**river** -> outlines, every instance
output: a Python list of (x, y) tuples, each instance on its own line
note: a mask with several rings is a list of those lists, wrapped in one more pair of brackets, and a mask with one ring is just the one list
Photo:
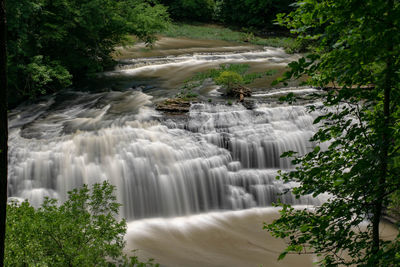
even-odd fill
[[(283, 72), (287, 64), (299, 56), (286, 54), (282, 49), (240, 45), (219, 41), (162, 38), (152, 51), (141, 45), (120, 49), (116, 56), (120, 63), (115, 70), (103, 73), (87, 88), (65, 91), (42, 99), (33, 104), (22, 105), (11, 111), (9, 117), (9, 197), (27, 199), (35, 206), (39, 206), (45, 196), (65, 200), (68, 191), (78, 186), (108, 180), (117, 187), (117, 200), (123, 204), (120, 215), (129, 221), (127, 237), (128, 250), (136, 249), (142, 258), (152, 257), (163, 266), (276, 266), (311, 266), (315, 259), (310, 256), (289, 256), (285, 261), (276, 262), (279, 253), (284, 247), (284, 242), (273, 238), (262, 228), (263, 222), (271, 222), (277, 215), (277, 210), (270, 205), (279, 197), (286, 203), (311, 207), (324, 201), (324, 196), (317, 199), (310, 197), (295, 198), (289, 194), (279, 195), (296, 184), (282, 182), (275, 179), (278, 169), (292, 169), (290, 160), (278, 157), (285, 151), (292, 150), (305, 153), (315, 146), (308, 141), (316, 129), (312, 122), (318, 114), (307, 112), (304, 105), (288, 105), (277, 102), (278, 97), (290, 92), (306, 97), (309, 93), (317, 93), (316, 89), (295, 86), (295, 81), (286, 87), (271, 88), (270, 83)], [(176, 95), (183, 82), (198, 72), (224, 64), (245, 63), (251, 66), (249, 71), (276, 70), (274, 75), (256, 81), (250, 85), (254, 91), (251, 110), (232, 99), (233, 104), (229, 105), (217, 86), (207, 81), (196, 90), (200, 97), (187, 114), (165, 114), (155, 109), (155, 103)]]

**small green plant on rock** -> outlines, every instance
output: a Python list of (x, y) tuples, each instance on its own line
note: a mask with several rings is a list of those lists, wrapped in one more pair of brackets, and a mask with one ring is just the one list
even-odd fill
[(200, 86), (198, 82), (186, 82), (182, 88), (181, 89), (180, 94), (179, 92), (176, 96), (176, 98), (186, 101), (195, 100), (198, 96), (198, 94), (192, 91), (196, 86)]
[(227, 92), (227, 94), (229, 94), (235, 86), (241, 85), (243, 82), (244, 81), (242, 76), (238, 73), (231, 71), (223, 71), (215, 80), (216, 83), (225, 87)]
[(241, 37), (241, 41), (246, 42), (251, 42), (255, 40), (256, 39), (255, 35), (251, 32), (245, 32)]

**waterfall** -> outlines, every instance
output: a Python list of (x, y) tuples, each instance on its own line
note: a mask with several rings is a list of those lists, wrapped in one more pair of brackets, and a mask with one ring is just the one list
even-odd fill
[(251, 111), (239, 104), (229, 106), (221, 104), (193, 104), (187, 116), (165, 116), (155, 111), (151, 104), (151, 95), (132, 90), (123, 92), (106, 92), (94, 94), (71, 92), (65, 94), (61, 102), (53, 96), (35, 105), (19, 107), (10, 114), (9, 196), (28, 200), (35, 206), (39, 206), (45, 196), (65, 200), (68, 191), (83, 184), (91, 184), (107, 180), (117, 186), (119, 202), (123, 204), (122, 215), (129, 219), (153, 217), (169, 217), (218, 210), (232, 210), (263, 206), (269, 206), (279, 198), (284, 202), (295, 204), (319, 204), (319, 200), (308, 197), (296, 199), (290, 194), (279, 195), (296, 184), (276, 180), (277, 169), (293, 169), (290, 160), (280, 158), (280, 154), (290, 149), (303, 154), (313, 148), (313, 144), (308, 141), (315, 130), (312, 123), (316, 115), (308, 113), (304, 106), (290, 106), (258, 103)]

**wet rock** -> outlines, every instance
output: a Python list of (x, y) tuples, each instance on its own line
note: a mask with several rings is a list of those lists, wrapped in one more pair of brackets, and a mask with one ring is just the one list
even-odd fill
[(242, 103), (243, 106), (248, 109), (251, 110), (255, 108), (255, 101), (253, 100), (244, 100)]
[(156, 110), (167, 112), (178, 113), (185, 113), (189, 111), (190, 109), (191, 103), (188, 101), (182, 99), (176, 98), (172, 99), (168, 99), (164, 101), (157, 104), (156, 106)]
[(252, 93), (252, 91), (250, 88), (240, 85), (236, 85), (236, 86), (230, 89), (227, 93), (228, 96), (239, 97), (241, 102), (243, 101), (244, 97), (250, 97)]
[(145, 88), (145, 86), (144, 85), (140, 85), (138, 86), (132, 86), (131, 88), (132, 90), (136, 90), (142, 92)]

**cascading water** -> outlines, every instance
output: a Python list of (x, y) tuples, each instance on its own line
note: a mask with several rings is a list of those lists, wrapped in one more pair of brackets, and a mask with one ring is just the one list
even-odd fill
[[(279, 49), (263, 49), (255, 51), (246, 51), (241, 47), (241, 52), (234, 52), (230, 49), (199, 54), (180, 55), (175, 48), (173, 56), (160, 56), (156, 58), (127, 60), (123, 61), (119, 69), (102, 75), (105, 84), (116, 81), (122, 81), (120, 90), (91, 93), (68, 91), (43, 99), (37, 103), (18, 107), (10, 113), (9, 158), (9, 197), (28, 199), (34, 206), (39, 206), (45, 196), (65, 200), (68, 191), (83, 184), (91, 184), (107, 180), (117, 186), (118, 200), (122, 205), (121, 215), (130, 220), (154, 217), (172, 217), (225, 210), (234, 210), (269, 206), (279, 198), (286, 203), (306, 205), (319, 205), (321, 200), (310, 197), (295, 198), (285, 191), (296, 185), (276, 180), (277, 169), (293, 169), (290, 160), (279, 157), (284, 151), (292, 150), (303, 154), (313, 148), (313, 144), (308, 141), (315, 130), (312, 123), (317, 114), (307, 112), (303, 105), (278, 105), (272, 98), (292, 92), (298, 94), (312, 93), (317, 90), (310, 88), (283, 88), (265, 91), (261, 89), (254, 92), (255, 105), (249, 110), (241, 104), (226, 105), (215, 87), (199, 91), (203, 98), (212, 97), (215, 101), (211, 103), (194, 103), (187, 114), (174, 115), (161, 113), (155, 110), (154, 103), (177, 92), (176, 84), (180, 84), (195, 72), (227, 63), (248, 63), (253, 70), (284, 68), (285, 64), (297, 57), (288, 55)], [(184, 53), (190, 53), (186, 47)]]
[[(276, 169), (286, 169), (291, 167), (289, 160), (279, 158), (280, 154), (289, 149), (303, 153), (313, 145), (307, 141), (314, 130), (312, 123), (314, 117), (301, 106), (272, 106), (268, 104), (261, 104), (251, 111), (239, 104), (231, 106), (216, 104), (194, 104), (185, 120), (176, 120), (172, 117), (165, 118), (149, 106), (151, 97), (141, 92), (120, 92), (102, 93), (97, 95), (81, 94), (76, 102), (71, 100), (62, 108), (47, 103), (48, 107), (39, 117), (31, 116), (31, 106), (26, 110), (22, 109), (10, 122), (10, 174), (9, 191), (11, 196), (29, 199), (34, 204), (38, 206), (44, 196), (66, 199), (66, 192), (85, 183), (92, 184), (106, 179), (117, 185), (119, 201), (124, 204), (122, 213), (127, 219), (160, 216), (174, 216), (221, 209), (238, 209), (268, 205), (277, 200), (277, 195), (292, 185), (275, 180)], [(307, 203), (315, 204), (317, 200), (308, 199), (295, 200), (289, 193), (279, 197), (285, 202), (302, 204)]]

